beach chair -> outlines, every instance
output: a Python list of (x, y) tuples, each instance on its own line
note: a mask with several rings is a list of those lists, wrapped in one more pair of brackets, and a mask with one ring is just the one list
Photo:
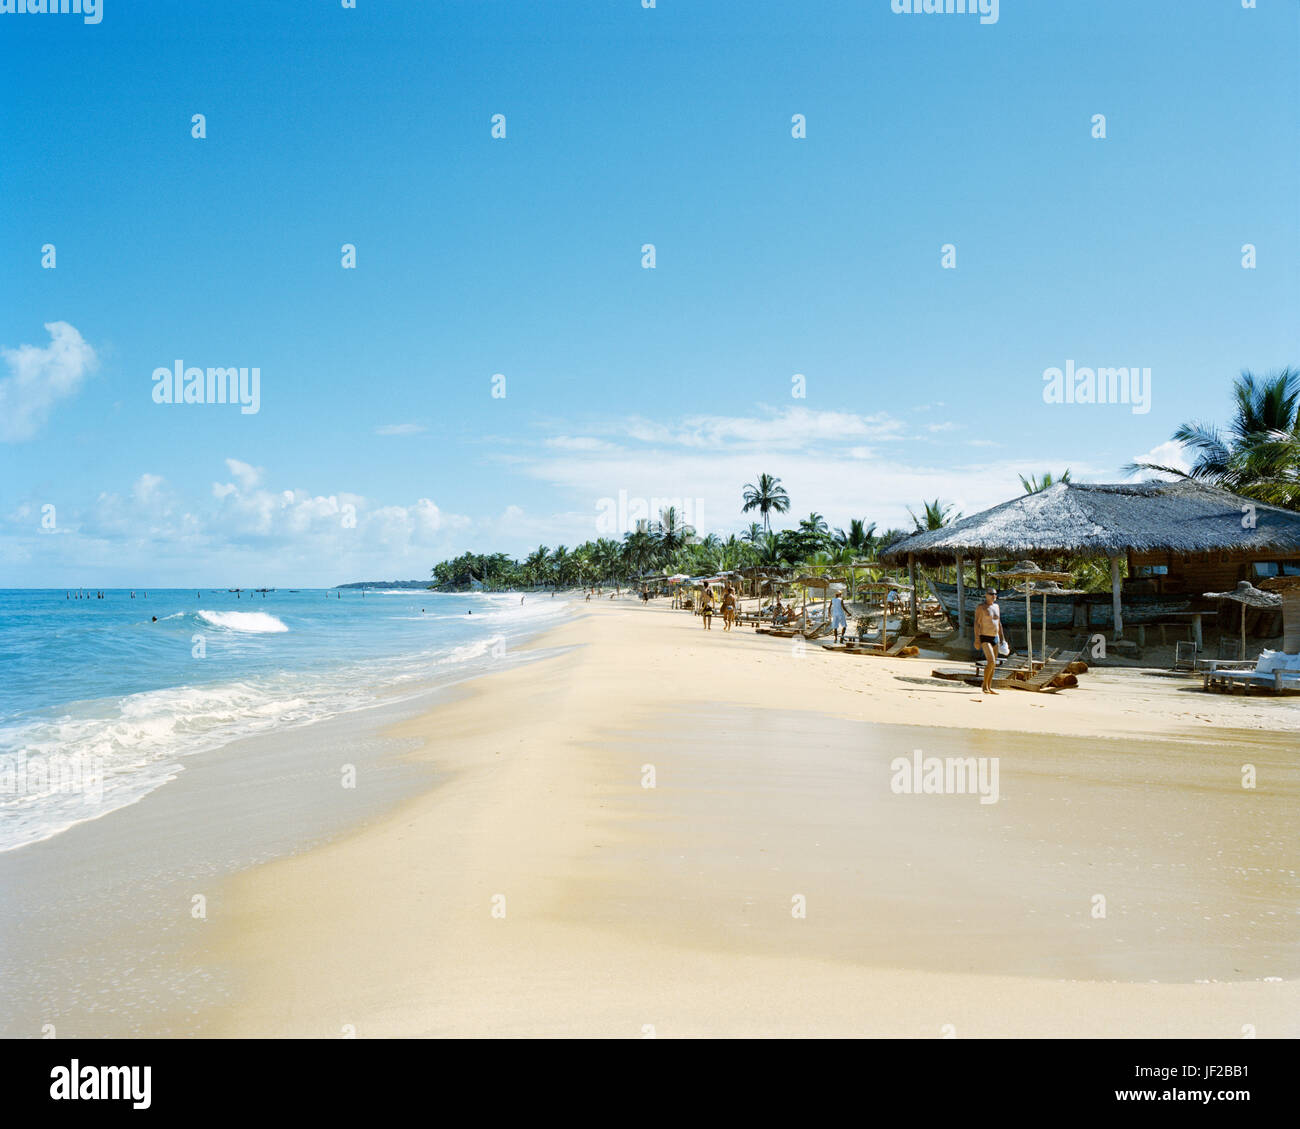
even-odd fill
[(1024, 678), (1011, 678), (1008, 682), (1008, 687), (1033, 692), (1053, 692), (1057, 689), (1067, 686), (1077, 685), (1077, 677), (1068, 671), (1068, 661), (1057, 659), (1046, 663), (1037, 671)]
[(1252, 667), (1242, 668), (1244, 664), (1212, 660), (1204, 674), (1203, 689), (1207, 691), (1221, 690), (1230, 693), (1240, 689), (1245, 695), (1255, 688), (1275, 695), (1287, 691), (1300, 692), (1300, 655), (1264, 650)]
[(887, 649), (883, 649), (879, 644), (865, 644), (859, 643), (843, 648), (846, 653), (879, 657), (912, 657), (919, 654), (919, 649), (911, 645), (913, 641), (914, 636), (900, 636)]

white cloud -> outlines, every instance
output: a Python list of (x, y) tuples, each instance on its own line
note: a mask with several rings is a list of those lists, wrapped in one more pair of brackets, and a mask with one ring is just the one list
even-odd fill
[[(762, 472), (778, 475), (791, 498), (791, 512), (775, 519), (776, 528), (790, 526), (815, 507), (835, 528), (858, 516), (888, 526), (911, 528), (906, 508), (937, 497), (969, 514), (1015, 497), (1021, 490), (1018, 476), (1041, 473), (1042, 456), (989, 458), (963, 445), (965, 460), (946, 444), (943, 465), (921, 461), (933, 451), (933, 442), (905, 447), (893, 441), (907, 438), (911, 429), (889, 416), (819, 411), (795, 405), (785, 410), (764, 409), (752, 417), (697, 416), (659, 422), (637, 418), (603, 423), (590, 429), (618, 442), (541, 442), (524, 455), (488, 456), (543, 483), (573, 505), (566, 511), (493, 523), (500, 536), (493, 544), (518, 545), (520, 539), (550, 543), (598, 535), (596, 515), (612, 511), (611, 500), (626, 499), (629, 519), (633, 499), (650, 508), (671, 503), (687, 509), (698, 529), (723, 533), (743, 529), (755, 515), (741, 513), (742, 489)], [(1107, 474), (1104, 468), (1076, 465), (1076, 476)], [(863, 444), (863, 437), (886, 443), (887, 447)], [(949, 430), (936, 421), (934, 429)]]
[(264, 468), (254, 467), (249, 464), (233, 458), (227, 458), (225, 462), (229, 471), (237, 480), (241, 489), (246, 490), (253, 489), (260, 481)]
[(161, 476), (148, 473), (143, 473), (137, 480), (133, 489), (133, 493), (137, 501), (147, 504), (156, 498), (163, 480)]
[(423, 433), (428, 430), (426, 426), (414, 423), (399, 423), (379, 426), (374, 429), (374, 434), (382, 436), (405, 436)]
[[(1182, 444), (1175, 440), (1170, 440), (1156, 446), (1144, 454), (1135, 456), (1132, 462), (1155, 464), (1185, 471), (1190, 471), (1192, 465)], [(1155, 479), (1172, 480), (1175, 476), (1153, 471), (1139, 469), (1127, 480), (1136, 481)]]
[(581, 437), (557, 436), (545, 440), (546, 446), (559, 449), (583, 451), (609, 451), (617, 449), (616, 445), (595, 437), (585, 436)]
[(32, 438), (45, 424), (56, 403), (75, 395), (84, 378), (98, 366), (98, 359), (94, 350), (74, 327), (63, 321), (45, 323), (44, 327), (52, 339), (47, 347), (24, 344), (16, 348), (0, 347), (0, 354), (9, 370), (9, 375), (0, 379), (0, 441), (18, 441)]

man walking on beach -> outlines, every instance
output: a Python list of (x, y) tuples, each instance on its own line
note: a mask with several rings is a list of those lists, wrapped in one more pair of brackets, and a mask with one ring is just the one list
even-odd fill
[(977, 607), (974, 619), (974, 628), (978, 645), (984, 654), (986, 661), (983, 677), (982, 693), (997, 694), (991, 687), (996, 666), (999, 644), (1006, 641), (1000, 615), (1000, 608), (996, 601), (996, 589), (986, 588), (984, 596), (984, 603)]
[(831, 601), (830, 609), (835, 643), (840, 643), (847, 632), (847, 617), (845, 607), (842, 600), (842, 593), (837, 591)]

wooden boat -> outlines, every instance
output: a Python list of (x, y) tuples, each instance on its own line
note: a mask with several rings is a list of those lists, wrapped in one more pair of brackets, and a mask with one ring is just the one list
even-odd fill
[[(1078, 596), (1047, 596), (1047, 622), (1049, 629), (1105, 627), (1112, 623), (1112, 596), (1108, 591)], [(1132, 594), (1124, 593), (1122, 611), (1125, 625), (1133, 625), (1157, 622), (1177, 613), (1213, 611), (1213, 604), (1194, 594)], [(1024, 628), (1025, 622), (1025, 595), (1010, 589), (999, 589), (997, 596), (1004, 625)], [(957, 618), (957, 588), (955, 584), (940, 583), (930, 580), (928, 585), (954, 623)], [(964, 593), (968, 624), (973, 621), (974, 611), (983, 600), (982, 593), (970, 585)], [(1043, 595), (1037, 594), (1032, 597), (1032, 614), (1034, 627), (1041, 627), (1043, 612)]]

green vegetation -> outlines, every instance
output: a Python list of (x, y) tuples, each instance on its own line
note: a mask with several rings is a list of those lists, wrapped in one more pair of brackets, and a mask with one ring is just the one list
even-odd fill
[(1171, 438), (1197, 454), (1191, 470), (1144, 462), (1133, 463), (1128, 469), (1146, 469), (1216, 485), (1257, 500), (1295, 510), (1300, 508), (1300, 372), (1289, 368), (1261, 379), (1246, 371), (1233, 383), (1233, 415), (1225, 428), (1193, 421), (1184, 423), (1177, 428)]
[[(667, 507), (652, 521), (618, 539), (601, 538), (572, 548), (539, 546), (519, 562), (503, 554), (465, 554), (434, 566), (432, 588), (461, 591), (480, 585), (489, 590), (596, 585), (619, 588), (640, 576), (659, 573), (699, 576), (750, 566), (787, 567), (822, 575), (852, 575), (851, 564), (875, 559), (884, 548), (912, 532), (939, 529), (963, 516), (939, 498), (922, 502), (919, 513), (909, 509), (914, 529), (877, 531), (876, 523), (855, 517), (846, 529), (831, 530), (822, 514), (813, 511), (791, 528), (772, 531), (772, 516), (789, 513), (791, 501), (779, 478), (763, 472), (743, 487), (740, 512), (760, 514), (741, 535), (698, 534), (674, 507)], [(1131, 463), (1126, 471), (1149, 470), (1217, 485), (1239, 494), (1291, 509), (1300, 509), (1300, 372), (1289, 368), (1261, 380), (1246, 372), (1233, 383), (1233, 416), (1225, 428), (1190, 421), (1177, 428), (1172, 438), (1196, 455), (1190, 471), (1149, 463)], [(1073, 558), (1059, 562), (1075, 575), (1080, 587), (1102, 589), (1110, 585), (1107, 563)], [(1024, 492), (1035, 493), (1072, 478), (1068, 468), (1063, 473), (1019, 478)]]
[(880, 549), (907, 534), (897, 529), (878, 534), (876, 523), (853, 518), (847, 530), (831, 530), (822, 514), (812, 512), (793, 528), (771, 531), (770, 514), (788, 512), (790, 501), (778, 478), (761, 473), (757, 483), (744, 486), (741, 513), (759, 510), (764, 522), (753, 522), (742, 535), (698, 534), (673, 506), (664, 509), (655, 520), (617, 540), (602, 538), (573, 547), (540, 545), (518, 562), (501, 553), (489, 555), (466, 553), (433, 566), (432, 588), (460, 592), (480, 585), (486, 590), (597, 585), (619, 589), (637, 577), (655, 573), (703, 575), (755, 565), (805, 569), (818, 574), (843, 574), (854, 561), (873, 560)]

